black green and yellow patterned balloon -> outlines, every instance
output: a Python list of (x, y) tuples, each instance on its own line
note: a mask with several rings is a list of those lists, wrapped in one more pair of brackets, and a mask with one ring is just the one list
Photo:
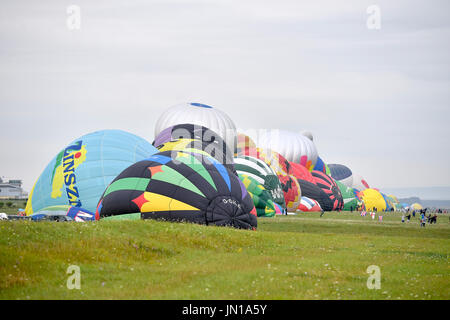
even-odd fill
[(237, 176), (214, 158), (204, 155), (182, 151), (166, 151), (154, 155), (147, 159), (136, 163), (124, 170), (106, 189), (98, 205), (97, 213), (100, 218), (108, 216), (140, 212), (143, 219), (162, 219), (170, 221), (186, 221), (208, 225), (231, 226), (238, 228), (251, 229), (257, 226), (256, 211), (251, 197), (243, 184)]

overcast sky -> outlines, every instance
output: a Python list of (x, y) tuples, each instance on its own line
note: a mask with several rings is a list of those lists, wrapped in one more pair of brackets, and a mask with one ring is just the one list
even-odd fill
[[(45, 166), (66, 144), (84, 134), (101, 129), (124, 129), (152, 141), (155, 122), (164, 109), (177, 103), (191, 101), (209, 104), (227, 112), (240, 129), (280, 128), (297, 131), (308, 130), (312, 132), (320, 155), (327, 163), (342, 163), (363, 176), (374, 187), (450, 186), (450, 125), (450, 34), (450, 1), (420, 1), (342, 0), (318, 1), (278, 0), (130, 1), (86, 1), (76, 0), (34, 1), (2, 0), (0, 6), (0, 103), (1, 107), (0, 176), (23, 179), (28, 192)], [(367, 7), (377, 4), (381, 11), (381, 29), (369, 29)], [(67, 25), (69, 5), (77, 5), (81, 10), (80, 29), (71, 30)]]

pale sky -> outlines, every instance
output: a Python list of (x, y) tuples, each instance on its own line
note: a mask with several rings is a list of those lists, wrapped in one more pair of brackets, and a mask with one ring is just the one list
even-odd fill
[[(2, 1), (0, 5), (0, 97), (2, 134), (0, 140), (0, 176), (22, 179), (28, 192), (46, 164), (69, 142), (89, 132), (104, 129), (123, 129), (153, 142), (155, 122), (164, 109), (181, 102), (199, 102), (214, 106), (226, 112), (240, 129), (278, 128), (296, 131), (307, 130), (312, 132), (320, 155), (327, 163), (342, 163), (363, 176), (371, 186), (380, 188), (450, 186), (450, 126), (450, 34), (450, 1), (373, 1), (335, 1), (262, 0), (146, 1), (117, 0), (93, 1), (32, 1)], [(81, 10), (80, 30), (70, 30), (67, 26), (69, 5), (77, 5)], [(378, 4), (381, 14), (381, 29), (369, 29), (367, 7)]]

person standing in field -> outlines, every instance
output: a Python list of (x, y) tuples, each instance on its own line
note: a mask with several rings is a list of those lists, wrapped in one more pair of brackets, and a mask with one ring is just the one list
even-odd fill
[(425, 215), (423, 212), (421, 215), (420, 222), (421, 220), (421, 227), (425, 227), (426, 224)]

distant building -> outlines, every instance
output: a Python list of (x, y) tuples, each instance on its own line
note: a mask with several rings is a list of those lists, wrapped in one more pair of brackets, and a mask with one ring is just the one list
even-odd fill
[(22, 180), (9, 180), (8, 182), (4, 181), (0, 178), (0, 199), (24, 199), (28, 198), (28, 193), (23, 190), (21, 186), (22, 186)]

